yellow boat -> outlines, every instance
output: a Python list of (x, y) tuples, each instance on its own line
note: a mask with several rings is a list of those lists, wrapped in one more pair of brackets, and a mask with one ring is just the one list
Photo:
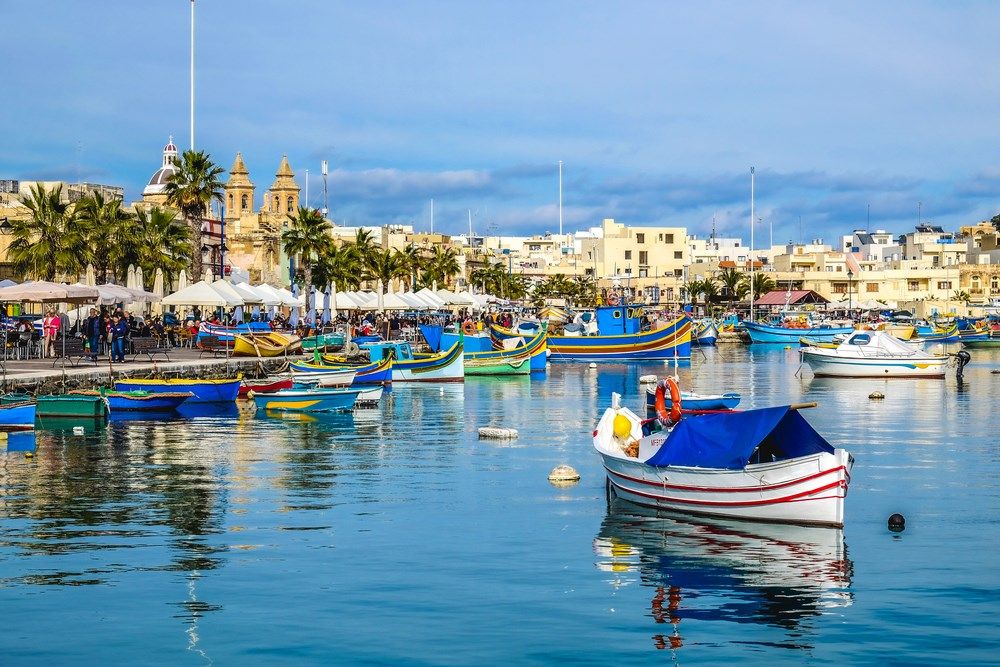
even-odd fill
[(296, 344), (301, 345), (298, 337), (273, 332), (260, 334), (235, 334), (233, 352), (234, 356), (244, 356), (275, 357), (284, 355), (292, 352)]

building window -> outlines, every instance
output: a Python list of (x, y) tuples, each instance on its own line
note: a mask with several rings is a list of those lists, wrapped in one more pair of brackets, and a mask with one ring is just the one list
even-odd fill
[(674, 259), (683, 259), (683, 251), (675, 251), (674, 254)]
[(585, 271), (584, 275), (589, 276), (593, 276), (594, 274), (594, 269), (592, 268), (586, 268)]
[(648, 265), (648, 251), (639, 251), (639, 261), (640, 265)]
[(674, 276), (677, 277), (683, 277), (683, 269), (674, 269)]
[(658, 236), (658, 240), (661, 242), (663, 242), (664, 238), (664, 236), (661, 232)]
[(627, 249), (624, 253), (624, 259), (627, 260), (631, 260), (632, 258), (632, 251)]
[(643, 233), (638, 233), (636, 236), (637, 243), (640, 244), (644, 244), (645, 238), (645, 234)]
[(940, 290), (950, 290), (952, 287), (952, 283), (949, 281), (939, 281), (937, 284), (937, 288)]
[(848, 290), (848, 283), (833, 283), (833, 292), (836, 294), (846, 294)]
[(665, 237), (665, 243), (670, 244), (674, 243), (674, 235), (672, 234), (666, 234)]
[(289, 214), (294, 213), (294, 201), (293, 197), (289, 196), (287, 199), (287, 211)]
[(245, 211), (248, 207), (248, 196), (244, 193), (241, 198), (241, 209)]
[(878, 283), (867, 283), (866, 286), (866, 291), (869, 292), (878, 292), (879, 287)]
[(540, 251), (541, 249), (541, 245), (539, 244), (533, 244), (529, 246), (529, 251)]
[(228, 206), (231, 211), (234, 207), (234, 199), (232, 194), (230, 193), (228, 196)]
[(630, 275), (632, 274), (632, 270), (629, 266), (629, 268), (625, 268), (625, 275), (631, 276)]
[(838, 265), (835, 267), (835, 271), (838, 272), (842, 272), (842, 267)]
[(920, 291), (920, 286), (919, 281), (913, 280), (908, 280), (908, 290), (912, 292), (913, 291)]
[(638, 277), (643, 278), (647, 277), (648, 273), (647, 269), (643, 268), (641, 268), (640, 267)]
[(991, 279), (991, 291), (995, 292), (1000, 290), (1000, 277), (994, 276)]

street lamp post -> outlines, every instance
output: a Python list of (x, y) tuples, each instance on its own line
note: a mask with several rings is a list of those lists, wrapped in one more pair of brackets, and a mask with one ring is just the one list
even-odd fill
[(852, 299), (852, 284), (853, 274), (852, 269), (848, 268), (847, 274), (849, 282), (848, 288), (849, 306), (848, 310), (851, 311), (853, 306)]

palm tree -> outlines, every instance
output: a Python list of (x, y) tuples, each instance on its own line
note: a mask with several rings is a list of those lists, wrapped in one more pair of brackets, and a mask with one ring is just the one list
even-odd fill
[(457, 259), (458, 251), (451, 247), (443, 247), (437, 244), (434, 248), (432, 255), (426, 259), (422, 276), (422, 282), (427, 285), (438, 281), (443, 284), (450, 283), (452, 277), (461, 272)]
[[(318, 210), (306, 207), (299, 207), (296, 215), (288, 214), (289, 228), (283, 232), (281, 237), (284, 249), (288, 255), (297, 257), (303, 273), (305, 290), (311, 295), (310, 287), (325, 287), (325, 285), (315, 285), (313, 281), (313, 263), (333, 241), (330, 235), (331, 225)], [(307, 303), (307, 309), (311, 307), (312, 303)]]
[(504, 279), (504, 285), (501, 296), (510, 300), (517, 301), (525, 299), (529, 291), (529, 281), (521, 274), (517, 274), (507, 273)]
[(710, 302), (718, 298), (720, 293), (718, 284), (716, 282), (712, 277), (708, 276), (702, 281), (702, 288), (701, 293), (704, 299), (706, 314), (708, 311)]
[(368, 279), (378, 281), (380, 291), (385, 292), (390, 282), (395, 278), (408, 276), (408, 270), (401, 252), (388, 249), (374, 249), (368, 256), (366, 264)]
[(410, 290), (416, 291), (417, 279), (423, 266), (425, 260), (422, 254), (422, 250), (410, 242), (401, 252), (403, 262), (406, 268), (410, 282)]
[(174, 211), (154, 206), (150, 209), (137, 208), (135, 223), (142, 235), (139, 264), (142, 268), (145, 275), (154, 275), (157, 269), (162, 269), (166, 284), (171, 284), (180, 271), (188, 266), (192, 252), (189, 227), (183, 222), (178, 221)]
[(595, 304), (597, 297), (597, 288), (596, 283), (592, 278), (584, 276), (578, 276), (573, 278), (574, 290), (574, 296), (573, 300), (574, 304), (578, 306), (582, 304)]
[(85, 236), (87, 251), (87, 261), (95, 267), (100, 283), (108, 282), (109, 272), (113, 278), (125, 277), (129, 265), (138, 265), (143, 247), (143, 226), (135, 223), (135, 216), (130, 212), (122, 208), (122, 200), (117, 198), (105, 199), (102, 193), (96, 192), (77, 202), (78, 218)]
[(704, 282), (700, 279), (695, 278), (687, 283), (686, 287), (687, 297), (691, 302), (692, 305), (695, 305), (699, 296), (704, 292)]
[(31, 211), (31, 218), (11, 221), (13, 239), (9, 247), (8, 254), (16, 272), (52, 281), (58, 273), (71, 274), (78, 273), (85, 261), (86, 247), (74, 207), (61, 201), (62, 187), (58, 185), (49, 190), (40, 185), (33, 185), (21, 203)]
[(190, 236), (193, 249), (191, 256), (191, 272), (196, 278), (201, 276), (203, 259), (202, 252), (202, 219), (206, 214), (213, 199), (222, 203), (223, 184), (218, 178), (225, 171), (213, 162), (208, 154), (202, 151), (187, 150), (182, 155), (177, 172), (170, 176), (166, 185), (167, 203), (180, 211), (190, 228)]
[(366, 261), (369, 255), (378, 247), (373, 238), (373, 233), (369, 230), (359, 228), (356, 233), (353, 243), (356, 252), (362, 262)]
[(734, 267), (727, 267), (721, 271), (717, 278), (722, 289), (728, 300), (728, 309), (732, 309), (735, 301), (744, 297), (748, 290), (749, 286), (744, 284), (744, 274)]
[[(755, 296), (755, 300), (768, 293), (774, 290), (776, 286), (775, 281), (765, 273), (756, 271), (753, 275), (753, 293)], [(745, 276), (743, 285), (744, 293), (749, 293), (749, 281)]]
[(345, 244), (341, 245), (330, 243), (319, 255), (313, 266), (313, 280), (321, 287), (332, 283), (341, 288), (357, 289), (362, 281), (363, 269), (353, 245)]

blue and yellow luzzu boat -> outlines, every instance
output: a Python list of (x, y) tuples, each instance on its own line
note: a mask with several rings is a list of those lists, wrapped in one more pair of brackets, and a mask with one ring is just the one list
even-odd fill
[(691, 354), (692, 321), (686, 316), (682, 315), (662, 326), (650, 331), (641, 331), (642, 307), (629, 305), (601, 306), (595, 309), (598, 335), (568, 335), (558, 336), (548, 335), (548, 345), (551, 361), (626, 361), (679, 358), (689, 358)]
[(714, 321), (710, 319), (705, 319), (695, 323), (696, 330), (692, 338), (692, 345), (704, 347), (716, 345), (718, 334), (718, 328)]
[(154, 393), (167, 393), (190, 392), (194, 395), (186, 400), (186, 404), (197, 403), (235, 402), (243, 379), (239, 378), (231, 379), (133, 379), (117, 381), (114, 388), (118, 391), (144, 391)]
[(799, 344), (800, 338), (805, 337), (816, 341), (830, 343), (838, 335), (848, 335), (854, 331), (854, 327), (837, 327), (827, 326), (805, 327), (800, 328), (776, 326), (754, 322), (744, 321), (743, 326), (750, 337), (752, 343)]
[(414, 354), (408, 342), (389, 341), (377, 343), (366, 343), (360, 347), (368, 350), (373, 361), (392, 358), (392, 382), (464, 382), (464, 350), (461, 341), (457, 342), (447, 352), (430, 354)]
[(289, 367), (296, 379), (313, 379), (320, 378), (323, 374), (340, 373), (349, 370), (356, 372), (351, 386), (391, 383), (393, 362), (392, 358), (386, 358), (379, 361), (365, 364), (351, 364), (325, 356), (323, 360), (327, 363), (290, 362)]
[(252, 397), (256, 405), (260, 409), (268, 411), (321, 412), (342, 411), (353, 409), (359, 394), (365, 390), (358, 388), (347, 388), (325, 389), (287, 389), (270, 393), (256, 394)]
[[(511, 359), (518, 359), (528, 355), (530, 359), (530, 372), (545, 372), (547, 367), (547, 351), (548, 347), (546, 331), (547, 323), (544, 323), (534, 336), (526, 340), (525, 344), (506, 349), (501, 348), (486, 352), (465, 352), (466, 362), (480, 362), (495, 361), (499, 363)], [(495, 325), (490, 328), (495, 342), (501, 345), (503, 340), (524, 337), (504, 328)]]

